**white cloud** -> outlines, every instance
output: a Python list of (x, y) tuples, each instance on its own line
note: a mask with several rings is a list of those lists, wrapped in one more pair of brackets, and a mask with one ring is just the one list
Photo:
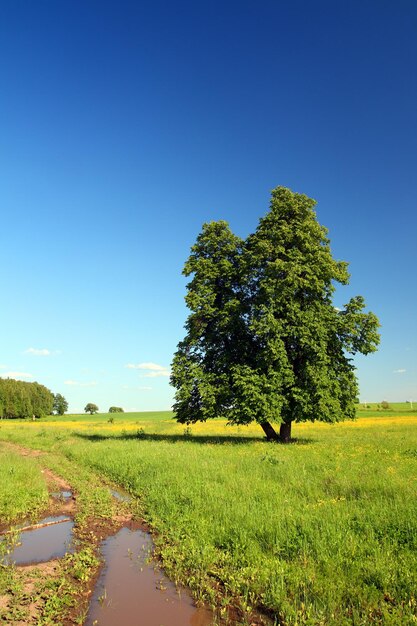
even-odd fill
[(9, 371), (11, 372), (6, 372), (1, 376), (4, 378), (10, 378), (17, 379), (24, 378), (22, 379), (34, 378), (33, 374), (23, 372), (19, 372)]
[(31, 347), (24, 352), (26, 354), (30, 354), (36, 356), (49, 356), (53, 353), (51, 351), (45, 348), (41, 349), (38, 349)]
[(398, 374), (402, 374), (406, 372), (406, 369), (396, 369), (398, 370), (394, 370), (393, 373)]
[(131, 369), (141, 370), (145, 370), (148, 372), (140, 376), (144, 378), (169, 377), (171, 374), (169, 367), (164, 366), (151, 362), (143, 362), (145, 363), (133, 364), (128, 364), (124, 367)]
[(128, 364), (124, 367), (131, 369), (152, 370), (150, 371), (165, 371), (168, 369), (164, 366), (163, 366), (150, 362), (144, 362), (146, 363), (134, 364)]
[(145, 374), (141, 375), (141, 377), (146, 378), (166, 377), (169, 377), (171, 374), (170, 370), (166, 369), (158, 371), (151, 371)]
[(97, 385), (97, 383), (96, 381), (86, 382), (85, 383), (72, 380), (68, 380), (64, 381), (64, 383), (65, 385), (82, 387), (93, 387)]

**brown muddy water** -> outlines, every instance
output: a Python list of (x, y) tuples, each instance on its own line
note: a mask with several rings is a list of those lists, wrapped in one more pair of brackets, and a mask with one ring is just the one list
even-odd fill
[(184, 591), (179, 594), (174, 584), (154, 565), (148, 562), (152, 549), (152, 542), (149, 534), (142, 531), (123, 528), (114, 536), (107, 539), (104, 543), (102, 551), (105, 565), (99, 578), (93, 595), (85, 626), (113, 626), (117, 624), (125, 626), (211, 626), (214, 618), (209, 610), (195, 607), (189, 594)]
[(5, 559), (6, 564), (26, 565), (46, 562), (58, 558), (62, 557), (69, 552), (73, 552), (74, 548), (72, 544), (72, 531), (74, 524), (74, 520), (68, 520), (68, 516), (56, 516), (42, 519), (38, 524), (46, 524), (45, 526), (28, 530), (22, 531), (18, 540), (19, 544), (14, 549)]

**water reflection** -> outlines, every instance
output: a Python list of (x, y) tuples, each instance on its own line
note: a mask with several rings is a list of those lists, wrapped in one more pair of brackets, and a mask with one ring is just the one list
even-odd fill
[(40, 521), (39, 524), (53, 524), (31, 530), (23, 531), (19, 538), (19, 544), (5, 559), (6, 564), (14, 563), (18, 565), (31, 564), (46, 562), (52, 559), (63, 557), (66, 553), (74, 551), (71, 543), (74, 521), (65, 516), (58, 516), (56, 517), (49, 517)]
[(196, 609), (191, 598), (185, 591), (179, 594), (174, 585), (160, 570), (156, 569), (147, 562), (152, 546), (150, 535), (139, 530), (134, 531), (124, 528), (114, 536), (104, 542), (103, 552), (105, 566), (96, 586), (85, 626), (113, 626), (118, 623), (127, 626), (210, 626), (213, 622), (211, 613), (205, 609)]

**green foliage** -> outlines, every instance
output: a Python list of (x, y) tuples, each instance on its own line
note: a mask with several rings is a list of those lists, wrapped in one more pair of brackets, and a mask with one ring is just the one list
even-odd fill
[(388, 402), (384, 400), (384, 401), (381, 402), (381, 408), (385, 410), (390, 409), (390, 406)]
[(257, 230), (244, 241), (234, 235), (224, 221), (205, 224), (184, 267), (184, 275), (193, 277), (187, 287), (186, 303), (191, 311), (186, 323), (187, 334), (174, 356), (171, 381), (176, 388), (175, 417), (180, 423), (191, 423), (221, 416), (236, 424), (275, 422), (288, 424), (310, 420), (335, 422), (354, 417), (358, 390), (353, 364), (347, 354), (374, 352), (379, 341), (378, 321), (374, 313), (364, 313), (364, 299), (360, 296), (352, 298), (340, 312), (331, 302), (335, 283), (348, 284), (347, 263), (333, 259), (326, 229), (318, 223), (314, 209), (315, 201), (279, 186), (272, 193), (270, 211), (260, 221)]
[(64, 397), (60, 394), (59, 393), (54, 395), (54, 400), (53, 409), (57, 415), (64, 415), (64, 414), (68, 409), (68, 403)]
[(86, 413), (90, 413), (92, 415), (98, 412), (99, 408), (96, 404), (92, 403), (88, 403), (85, 407), (84, 410)]
[(29, 457), (23, 457), (18, 453), (0, 446), (0, 523), (9, 523), (28, 513), (32, 516), (36, 514), (48, 504), (48, 492), (37, 460)]
[(83, 582), (86, 582), (91, 579), (92, 575), (96, 572), (96, 569), (100, 563), (94, 550), (91, 547), (87, 547), (76, 553), (66, 555), (65, 559), (67, 567), (70, 566), (71, 573), (75, 580), (79, 580)]
[(124, 409), (121, 407), (111, 406), (113, 407), (110, 407), (108, 412), (111, 413), (124, 413)]
[(54, 401), (54, 397), (51, 391), (44, 386), (36, 382), (29, 383), (8, 378), (4, 379), (0, 379), (0, 418), (30, 418), (34, 417), (39, 418), (52, 413)]

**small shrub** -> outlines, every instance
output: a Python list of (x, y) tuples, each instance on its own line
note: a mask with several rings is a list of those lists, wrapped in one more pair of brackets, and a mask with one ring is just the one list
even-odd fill
[(381, 402), (381, 408), (386, 410), (390, 408), (390, 406), (388, 402), (384, 400), (384, 401)]

